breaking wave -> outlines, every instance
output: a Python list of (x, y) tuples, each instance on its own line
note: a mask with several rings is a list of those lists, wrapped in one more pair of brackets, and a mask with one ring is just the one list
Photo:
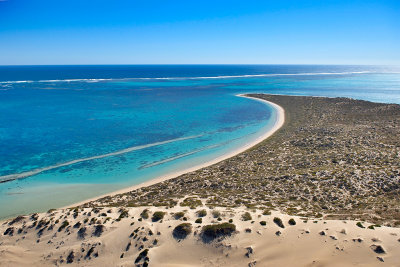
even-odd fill
[[(112, 81), (124, 81), (147, 80), (186, 80), (209, 79), (218, 79), (241, 78), (247, 78), (266, 77), (289, 76), (306, 76), (329, 75), (343, 75), (358, 74), (377, 73), (379, 72), (367, 71), (361, 71), (357, 72), (334, 72), (312, 73), (287, 73), (265, 74), (243, 75), (237, 75), (215, 76), (193, 77), (166, 77), (132, 78), (118, 78), (82, 79), (71, 79), (49, 80), (33, 80), (11, 81), (0, 81), (0, 84), (8, 84), (31, 83), (43, 83), (74, 82), (85, 82), (90, 83)], [(387, 73), (392, 73), (396, 74), (398, 72), (384, 72)]]

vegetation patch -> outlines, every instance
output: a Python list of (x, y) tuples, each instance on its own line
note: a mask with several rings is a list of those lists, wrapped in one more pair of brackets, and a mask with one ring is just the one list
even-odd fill
[(191, 235), (192, 229), (192, 225), (189, 223), (182, 223), (175, 227), (172, 233), (174, 238), (179, 239), (185, 239), (190, 233)]
[(219, 211), (215, 210), (213, 210), (212, 213), (213, 218), (218, 218), (222, 215), (221, 214)]
[(263, 211), (263, 215), (271, 215), (271, 211), (266, 209), (266, 210)]
[(155, 222), (159, 221), (163, 219), (165, 215), (165, 212), (157, 211), (153, 213), (152, 217), (152, 221)]
[(180, 204), (182, 206), (187, 206), (191, 208), (192, 209), (194, 209), (198, 207), (203, 206), (202, 201), (194, 197), (187, 197), (189, 198), (185, 198)]
[(180, 220), (179, 219), (184, 217), (185, 216), (185, 212), (177, 212), (173, 214), (173, 216), (176, 220)]
[(252, 217), (250, 213), (248, 212), (244, 212), (246, 213), (242, 214), (241, 218), (243, 221), (247, 221), (252, 220)]
[(100, 225), (96, 225), (92, 235), (98, 237), (100, 237), (104, 231), (105, 227), (106, 226)]
[(224, 237), (229, 236), (235, 232), (237, 227), (233, 224), (229, 223), (220, 223), (222, 224), (207, 225), (202, 228), (201, 235), (205, 241), (212, 240), (213, 240), (219, 237)]
[(69, 224), (69, 222), (67, 221), (63, 221), (63, 222), (60, 227), (59, 226), (58, 232), (60, 232), (66, 228)]
[(207, 211), (204, 209), (197, 211), (196, 213), (198, 217), (205, 217), (207, 215)]
[(149, 210), (148, 209), (144, 209), (141, 213), (140, 215), (142, 217), (140, 218), (147, 219), (149, 218)]
[(18, 216), (12, 220), (8, 223), (8, 225), (12, 225), (16, 223), (20, 222), (25, 219), (25, 216)]
[(361, 228), (365, 228), (361, 222), (357, 222), (356, 225)]
[(274, 217), (273, 222), (278, 226), (282, 228), (286, 228), (285, 227), (283, 224), (282, 220), (280, 218), (276, 217)]

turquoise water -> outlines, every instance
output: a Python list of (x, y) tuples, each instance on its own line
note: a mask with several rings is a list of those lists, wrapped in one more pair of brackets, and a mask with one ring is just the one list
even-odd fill
[(272, 127), (276, 119), (276, 112), (271, 106), (249, 99), (235, 96), (240, 93), (261, 92), (276, 94), (328, 96), (342, 96), (387, 103), (400, 103), (400, 71), (393, 67), (321, 66), (201, 66), (52, 66), (0, 67), (0, 182), (0, 218), (67, 205), (153, 179), (157, 177), (206, 162), (242, 146)]

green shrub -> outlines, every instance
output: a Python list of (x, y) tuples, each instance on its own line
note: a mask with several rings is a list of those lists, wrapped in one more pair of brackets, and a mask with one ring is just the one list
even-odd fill
[(189, 223), (183, 223), (181, 224), (180, 224), (174, 228), (173, 233), (172, 233), (174, 238), (179, 239), (185, 239), (192, 231), (192, 225)]
[(260, 221), (260, 225), (265, 226), (266, 225), (266, 221)]
[(273, 222), (279, 226), (279, 227), (284, 228), (285, 228), (281, 219), (277, 217), (276, 216), (273, 220)]
[(173, 214), (173, 217), (177, 220), (183, 217), (184, 217), (185, 213), (186, 212), (177, 212)]
[(243, 221), (247, 221), (252, 220), (252, 217), (250, 213), (248, 212), (244, 212), (246, 213), (242, 214), (241, 218)]
[(218, 237), (224, 236), (228, 236), (235, 232), (237, 227), (233, 224), (229, 223), (221, 223), (223, 224), (207, 225), (202, 228), (201, 235), (206, 239), (214, 239)]
[(213, 212), (212, 210), (212, 214), (214, 218), (216, 218), (220, 217), (221, 213), (218, 211), (214, 210)]
[(149, 218), (149, 211), (150, 210), (146, 209), (142, 211), (140, 215), (142, 217), (140, 218), (147, 219)]
[(69, 222), (68, 221), (64, 221), (61, 225), (58, 230), (58, 232), (60, 232), (64, 229), (69, 225)]
[[(125, 218), (129, 217), (129, 214), (127, 210), (125, 210), (121, 209), (120, 212), (120, 214), (117, 220), (118, 221), (119, 221), (123, 218)], [(108, 216), (105, 214), (104, 212), (105, 216)]]
[(202, 218), (197, 218), (195, 221), (195, 223), (201, 224), (202, 222)]
[(289, 225), (296, 225), (296, 221), (292, 218), (288, 221)]
[(100, 209), (98, 208), (92, 208), (92, 212), (94, 212), (96, 214), (100, 212)]
[(361, 228), (365, 228), (361, 222), (357, 222), (357, 224), (356, 225)]
[[(368, 226), (368, 229), (372, 229), (373, 231), (375, 228), (376, 227), (381, 227), (381, 225), (377, 224), (372, 225)], [(399, 240), (399, 242), (400, 242), (400, 241)]]
[(263, 213), (263, 215), (271, 215), (271, 211), (269, 210), (264, 210)]
[(182, 206), (187, 206), (191, 208), (191, 209), (195, 209), (196, 207), (203, 206), (202, 201), (194, 197), (189, 197), (185, 199), (179, 204)]
[(233, 219), (229, 219), (228, 223), (229, 221), (229, 223), (233, 223)]
[(200, 217), (205, 217), (207, 215), (207, 211), (204, 209), (202, 210), (200, 210), (196, 212), (197, 216)]
[(152, 221), (155, 222), (162, 220), (164, 218), (165, 212), (157, 211), (155, 212), (154, 212), (152, 217)]

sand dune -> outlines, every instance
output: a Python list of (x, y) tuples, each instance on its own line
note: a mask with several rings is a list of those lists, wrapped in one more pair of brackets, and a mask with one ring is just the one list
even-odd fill
[[(380, 266), (400, 266), (400, 229), (382, 226), (369, 229), (370, 224), (363, 222), (364, 229), (357, 226), (355, 221), (321, 220), (303, 219), (299, 217), (285, 215), (273, 210), (271, 215), (263, 215), (263, 211), (243, 208), (219, 208), (211, 209), (204, 207), (192, 208), (177, 206), (171, 209), (152, 207), (148, 207), (148, 218), (142, 218), (141, 214), (146, 207), (121, 209), (117, 208), (66, 210), (61, 210), (25, 217), (18, 222), (7, 221), (1, 225), (0, 254), (0, 266), (7, 266), (127, 266), (161, 266)], [(228, 236), (205, 241), (201, 233), (204, 225), (226, 222), (231, 219), (236, 228), (236, 232)], [(172, 234), (175, 227), (182, 223), (191, 223), (193, 232), (184, 239), (177, 240)], [(153, 223), (152, 218), (155, 211), (165, 212), (164, 218)], [(198, 212), (203, 209), (207, 212), (200, 223), (194, 223), (199, 217)], [(274, 221), (275, 217), (281, 218), (285, 228), (279, 227)], [(242, 217), (247, 211), (252, 218), (244, 222)], [(185, 219), (173, 216), (178, 212), (184, 212)], [(293, 218), (297, 225), (291, 225), (287, 222)], [(147, 249), (148, 253), (143, 257), (138, 256)], [(86, 236), (81, 232), (86, 228)], [(263, 220), (267, 225), (260, 225)]]

